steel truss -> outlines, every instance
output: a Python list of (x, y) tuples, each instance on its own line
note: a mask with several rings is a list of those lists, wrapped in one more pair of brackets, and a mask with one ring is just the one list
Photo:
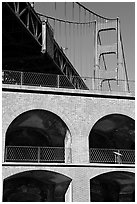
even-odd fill
[(42, 21), (37, 14), (29, 2), (7, 2), (6, 5), (10, 8), (11, 12), (15, 15), (20, 22), (27, 30), (31, 35), (38, 43), (41, 47), (41, 51), (43, 55), (48, 55), (53, 61), (55, 65), (59, 68), (62, 73), (62, 75), (65, 75), (71, 83), (74, 88), (83, 89), (88, 89), (84, 82), (75, 69), (63, 51), (54, 39), (54, 35), (53, 30), (48, 21)]

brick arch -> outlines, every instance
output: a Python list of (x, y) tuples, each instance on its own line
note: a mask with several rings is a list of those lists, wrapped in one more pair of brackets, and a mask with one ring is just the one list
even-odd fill
[(128, 113), (126, 112), (121, 111), (117, 112), (108, 111), (102, 114), (102, 113), (97, 114), (97, 117), (95, 118), (93, 118), (92, 125), (93, 123), (92, 128), (90, 124), (88, 125), (87, 130), (87, 134), (86, 134), (88, 138), (90, 133), (90, 132), (94, 125), (102, 118), (108, 115), (115, 114), (125, 115), (126, 116), (134, 120), (135, 120), (135, 116), (133, 116), (129, 111)]
[[(68, 119), (64, 113), (65, 112), (61, 112), (58, 108), (58, 110), (55, 109), (54, 111), (53, 108), (47, 109), (46, 110), (42, 108), (38, 109), (39, 108), (35, 109), (32, 109), (32, 105), (30, 109), (30, 107), (27, 107), (27, 110), (25, 107), (25, 111), (21, 110), (22, 111), (18, 110), (16, 111), (14, 115), (14, 119), (12, 118), (10, 118), (11, 123), (9, 125), (18, 117), (22, 114), (24, 114), (30, 111), (36, 110), (47, 111), (57, 116), (61, 119), (68, 129), (67, 130), (67, 131), (64, 142), (65, 142), (65, 161), (68, 163), (70, 163), (72, 159), (70, 156), (71, 154), (70, 150), (71, 151), (72, 135), (74, 131), (73, 127)], [(69, 126), (68, 124), (69, 122)], [(71, 125), (71, 129), (70, 127)], [(8, 131), (8, 128), (7, 129)]]
[(55, 114), (61, 118), (64, 122), (70, 131), (71, 133), (71, 135), (75, 135), (76, 134), (76, 130), (74, 129), (73, 124), (67, 116), (67, 113), (66, 115), (64, 109), (61, 109), (59, 106), (58, 109), (50, 106), (48, 107), (42, 106), (38, 107), (40, 106), (34, 106), (30, 105), (26, 107), (22, 106), (21, 108), (14, 111), (10, 118), (7, 119), (9, 119), (6, 130), (4, 131), (7, 131), (8, 127), (16, 117), (17, 117), (23, 113), (31, 110), (39, 109), (52, 112), (54, 114)]
[[(100, 159), (103, 163), (105, 158), (109, 163), (118, 162), (118, 163), (125, 162), (123, 163), (130, 162), (128, 158), (129, 156), (131, 159), (130, 163), (134, 162), (134, 157), (132, 152), (128, 152), (126, 150), (134, 150), (135, 143), (134, 134), (135, 125), (134, 123), (134, 119), (124, 114), (116, 113), (111, 113), (100, 118), (96, 121), (90, 130), (88, 138), (89, 157), (89, 161), (91, 157), (91, 162), (95, 162), (95, 163), (100, 161)], [(117, 149), (119, 149), (118, 152), (121, 156), (117, 156)], [(113, 149), (116, 149), (113, 154)], [(128, 157), (125, 155), (128, 153)], [(97, 149), (99, 148), (100, 150)], [(119, 153), (121, 152), (122, 154)]]
[[(61, 202), (65, 201), (65, 194), (72, 180), (71, 178), (61, 173), (54, 171), (44, 170), (38, 169), (36, 170), (30, 170), (17, 172), (5, 178), (4, 179), (4, 187), (5, 189), (6, 187), (9, 192), (8, 194), (3, 189), (3, 194), (5, 194), (4, 200), (5, 198), (6, 200), (8, 195), (12, 200), (9, 202), (18, 200), (13, 200), (16, 198), (22, 199), (22, 194), (23, 196), (26, 191), (26, 196), (30, 199), (29, 197), (31, 196), (31, 200), (32, 199), (39, 201), (39, 202), (44, 201), (49, 202), (47, 201)], [(48, 190), (46, 196), (45, 192), (46, 188)], [(38, 199), (47, 199), (45, 200), (37, 200)], [(15, 187), (15, 189), (17, 190), (13, 193)], [(23, 198), (22, 203), (24, 200), (24, 195)], [(18, 180), (20, 180), (19, 184)], [(23, 190), (25, 187), (25, 191)], [(33, 191), (33, 195), (32, 197), (32, 193)], [(15, 192), (20, 191), (17, 193)], [(51, 194), (55, 193), (54, 194), (54, 195)]]
[[(95, 176), (90, 179), (90, 196), (91, 202), (109, 202), (122, 202), (127, 201), (127, 196), (130, 202), (132, 202), (134, 201), (135, 185), (135, 173), (130, 171), (126, 171), (125, 169), (120, 171), (119, 170), (114, 170), (106, 172), (102, 172), (101, 174)], [(126, 194), (126, 198), (125, 196)]]
[(118, 170), (117, 169), (117, 168), (110, 167), (109, 169), (109, 167), (105, 168), (101, 168), (101, 167), (97, 169), (96, 167), (96, 171), (95, 171), (90, 174), (89, 175), (90, 179), (94, 179), (94, 178), (103, 174), (112, 172), (119, 171), (123, 171), (131, 173), (134, 173), (135, 175), (135, 169), (131, 168), (126, 168), (126, 166), (123, 170), (123, 168), (119, 168), (121, 167), (119, 166)]
[(116, 113), (109, 113), (111, 114), (104, 115), (97, 119), (93, 126), (91, 128), (89, 134), (89, 136), (91, 131), (95, 126), (96, 124), (104, 118), (106, 118), (112, 116), (123, 116), (123, 118), (127, 118), (126, 117), (134, 121), (135, 120), (126, 114)]
[(102, 118), (108, 115), (115, 114), (119, 114), (124, 115), (128, 117), (129, 117), (134, 120), (135, 118), (136, 117), (129, 112), (128, 113), (126, 112), (121, 111), (117, 112), (107, 111), (106, 112), (102, 114), (102, 113), (97, 114), (97, 115), (94, 119), (93, 117), (92, 123), (92, 127), (90, 123), (87, 125), (86, 129), (87, 143), (87, 147), (89, 150), (89, 135), (91, 131), (91, 130), (96, 123)]
[(28, 166), (28, 165), (21, 167), (23, 166), (18, 166), (17, 164), (16, 168), (12, 168), (11, 166), (11, 168), (5, 167), (4, 170), (2, 177), (4, 177), (1, 179), (5, 180), (4, 179), (14, 175), (15, 174), (21, 173), (25, 171), (41, 170), (43, 170), (55, 172), (61, 174), (65, 175), (64, 176), (72, 178), (73, 176), (72, 172), (68, 170), (65, 168), (61, 168), (57, 166), (45, 165), (47, 166), (43, 165), (38, 166), (40, 165), (38, 165), (36, 169), (36, 166)]
[[(102, 113), (98, 112), (98, 114), (94, 115), (96, 116), (92, 118), (92, 125), (90, 123), (86, 123), (85, 130), (85, 134), (87, 137), (87, 147), (89, 150), (89, 136), (90, 132), (93, 127), (98, 121), (100, 119), (108, 115), (115, 114), (119, 114), (124, 115), (131, 118), (131, 119), (135, 120), (135, 115), (131, 113), (133, 112), (127, 111), (129, 112), (125, 111), (122, 111), (120, 110), (116, 112), (113, 112), (105, 109), (105, 112)], [(90, 116), (92, 117), (92, 115)]]

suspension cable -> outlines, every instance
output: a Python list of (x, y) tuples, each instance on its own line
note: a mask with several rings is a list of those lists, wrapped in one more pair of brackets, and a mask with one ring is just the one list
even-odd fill
[[(83, 22), (69, 21), (65, 19), (66, 20), (56, 18), (54, 17), (43, 14), (37, 12), (38, 15), (43, 17), (58, 21), (64, 22), (65, 23), (80, 24), (85, 24), (94, 23), (95, 21), (95, 20), (99, 21), (97, 19), (100, 18), (100, 19), (109, 20), (117, 20), (117, 18), (107, 18), (96, 13), (85, 7), (85, 6), (78, 2), (73, 2), (73, 13), (74, 11), (74, 3), (76, 3), (79, 7), (79, 9), (82, 8), (86, 11), (85, 12), (87, 11), (92, 14), (92, 15), (97, 17), (98, 18), (96, 19), (92, 21), (86, 22), (85, 21)], [(66, 3), (65, 5), (65, 16), (66, 14)], [(55, 4), (55, 10), (56, 8), (56, 2)], [(74, 13), (72, 14), (73, 16), (74, 19)]]
[(116, 20), (118, 18), (107, 18), (96, 13), (85, 7), (85, 6), (78, 2), (75, 3), (77, 4), (83, 8), (84, 9), (88, 11), (94, 15), (105, 20)]
[(47, 18), (53, 20), (62, 22), (66, 23), (77, 24), (84, 24), (95, 23), (95, 21), (85, 22), (81, 22), (71, 21), (60, 19), (46, 15), (45, 14), (37, 13), (39, 16)]

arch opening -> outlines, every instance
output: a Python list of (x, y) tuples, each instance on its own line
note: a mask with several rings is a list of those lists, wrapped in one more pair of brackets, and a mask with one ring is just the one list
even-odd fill
[(90, 179), (90, 200), (93, 202), (134, 202), (135, 200), (135, 174), (131, 172), (121, 171), (112, 171), (114, 172), (105, 173)]
[(56, 172), (41, 170), (30, 170), (32, 171), (27, 171), (20, 173), (16, 174), (5, 179), (4, 178), (3, 189), (3, 201), (6, 202), (65, 202), (65, 195), (68, 188), (72, 180), (72, 179), (62, 174)]
[(89, 146), (90, 158), (90, 162), (94, 162), (113, 163), (135, 163), (135, 121), (131, 118), (127, 116), (119, 114), (111, 114), (106, 116), (105, 116), (97, 121), (91, 130), (89, 136)]
[(66, 157), (69, 161), (70, 159), (69, 155), (71, 150), (71, 135), (69, 129), (65, 123), (60, 117), (53, 113), (45, 110), (36, 109), (32, 110), (23, 113), (13, 120), (9, 126), (6, 133), (6, 138), (5, 142), (6, 150), (5, 152), (6, 156), (6, 161), (20, 161), (31, 162), (29, 161), (38, 162), (65, 162)]

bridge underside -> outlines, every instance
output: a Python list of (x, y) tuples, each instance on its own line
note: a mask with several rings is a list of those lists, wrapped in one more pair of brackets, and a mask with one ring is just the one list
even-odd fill
[[(41, 20), (38, 15), (32, 7), (30, 3), (26, 2), (6, 2), (2, 4), (3, 13), (2, 14), (2, 29), (3, 27), (2, 36), (3, 40), (2, 44), (3, 60), (2, 69), (5, 70), (12, 71), (31, 72), (48, 74), (57, 75), (64, 75), (64, 80), (68, 88), (73, 88), (88, 89), (87, 87), (63, 51), (56, 42), (54, 38), (54, 32), (50, 24), (46, 21)], [(12, 76), (7, 76), (10, 78)], [(13, 78), (10, 80), (13, 81)]]
[[(3, 57), (3, 69), (23, 71), (38, 72), (57, 74), (62, 74), (62, 73), (60, 69), (51, 58), (48, 54), (49, 53), (42, 54), (41, 51), (41, 46), (40, 42), (38, 42), (41, 41), (41, 36), (39, 37), (39, 41), (32, 34), (29, 29), (28, 30), (19, 18), (15, 14), (11, 8), (7, 3), (3, 3), (2, 24), (3, 31), (2, 33), (3, 49), (2, 47)], [(37, 19), (37, 23), (40, 25), (37, 25), (39, 30), (43, 29), (42, 28), (41, 23), (39, 19)], [(22, 19), (24, 22), (26, 17), (27, 19), (27, 15), (24, 17), (22, 13)]]

